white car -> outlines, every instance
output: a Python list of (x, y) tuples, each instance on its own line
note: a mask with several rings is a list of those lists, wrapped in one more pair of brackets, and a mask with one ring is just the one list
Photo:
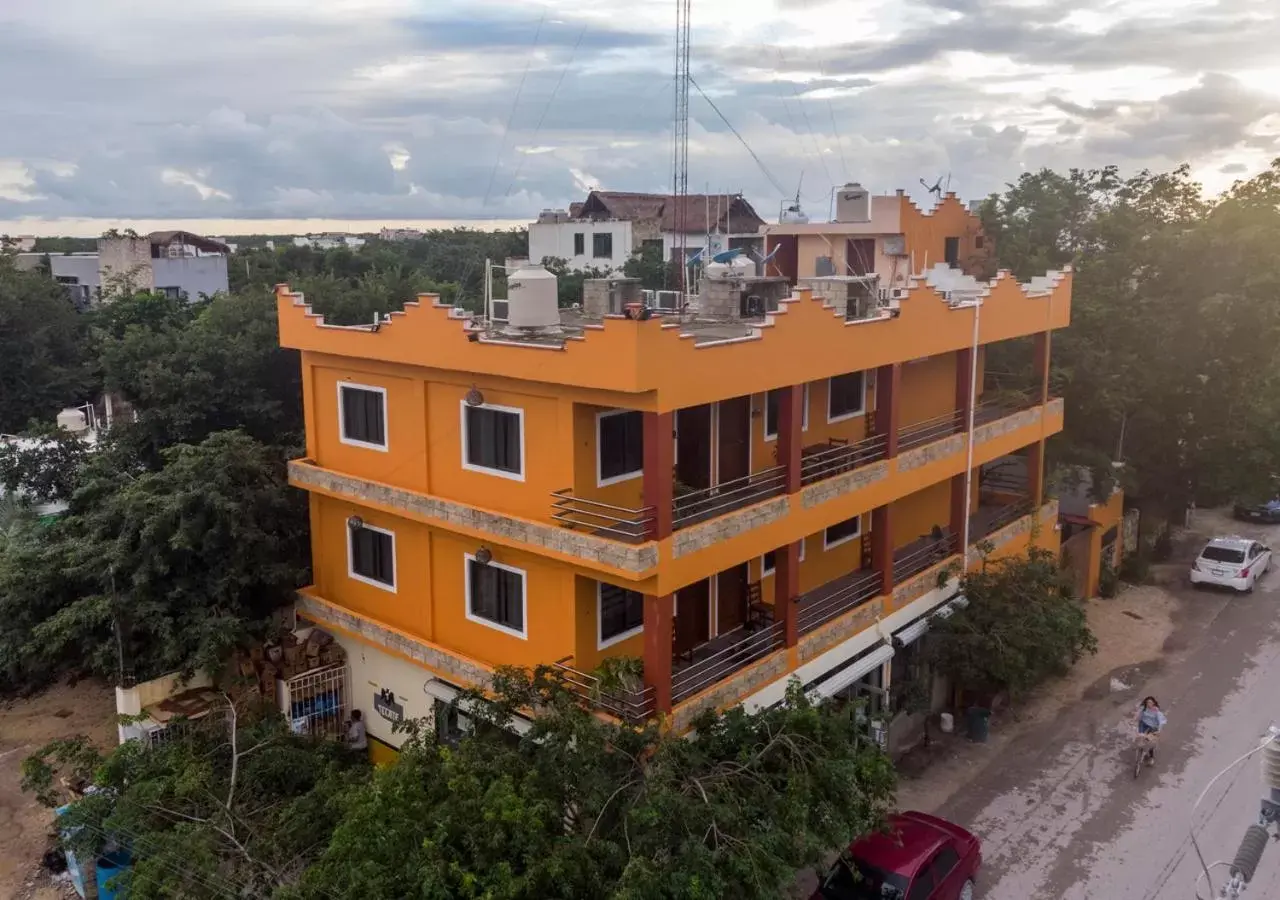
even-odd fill
[(1206, 584), (1228, 587), (1241, 592), (1252, 592), (1257, 580), (1270, 568), (1272, 549), (1252, 539), (1236, 536), (1214, 538), (1208, 542), (1191, 566), (1190, 581), (1195, 587)]

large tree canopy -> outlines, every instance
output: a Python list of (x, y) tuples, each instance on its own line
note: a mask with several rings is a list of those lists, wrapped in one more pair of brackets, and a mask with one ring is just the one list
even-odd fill
[[(106, 792), (77, 803), (69, 821), (90, 826), (80, 834), (97, 848), (108, 834), (128, 840), (139, 859), (129, 897), (221, 897), (217, 889), (240, 888), (285, 900), (327, 900), (338, 897), (504, 900), (661, 898), (776, 900), (801, 868), (820, 864), (829, 851), (880, 825), (893, 800), (894, 776), (889, 761), (859, 727), (853, 709), (811, 704), (795, 685), (783, 705), (757, 713), (705, 714), (689, 739), (603, 722), (581, 707), (549, 672), (501, 671), (493, 704), (473, 694), (462, 699), (477, 726), (452, 747), (423, 723), (410, 723), (410, 735), (396, 763), (360, 774), (339, 765), (328, 748), (289, 735), (280, 724), (242, 722), (235, 745), (216, 726), (148, 752), (126, 744), (102, 763), (78, 741), (49, 747), (26, 765), (27, 787), (48, 791), (59, 760), (93, 773)], [(519, 737), (504, 729), (515, 709), (539, 709), (531, 730)]]

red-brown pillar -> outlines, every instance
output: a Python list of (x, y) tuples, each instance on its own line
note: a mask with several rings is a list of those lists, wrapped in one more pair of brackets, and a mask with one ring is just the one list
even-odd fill
[(670, 594), (662, 596), (644, 595), (643, 665), (645, 686), (654, 691), (655, 712), (670, 713), (672, 706), (673, 613), (674, 595)]
[(1034, 337), (1033, 370), (1033, 390), (1038, 398), (1038, 404), (1043, 405), (1048, 402), (1051, 347), (1051, 332), (1037, 332)]
[(970, 505), (965, 490), (965, 474), (961, 473), (952, 477), (950, 483), (950, 531), (957, 541), (963, 538), (965, 521), (969, 514)]
[(962, 431), (968, 428), (971, 400), (975, 400), (971, 393), (973, 373), (972, 369), (974, 352), (972, 348), (964, 348), (956, 352), (955, 391), (955, 409), (959, 411)]
[(787, 493), (797, 493), (801, 488), (801, 449), (803, 418), (803, 401), (804, 393), (802, 385), (792, 385), (778, 390), (778, 419), (777, 456), (778, 464), (785, 468)]
[(871, 535), (873, 568), (879, 573), (881, 581), (881, 594), (891, 595), (894, 588), (892, 524), (891, 507), (887, 504), (875, 508), (872, 512), (872, 524)]
[(796, 601), (799, 594), (799, 542), (794, 542), (776, 550), (775, 577), (775, 596), (774, 600), (775, 620), (780, 615), (784, 624), (785, 645), (789, 647), (797, 646), (798, 638), (798, 605)]
[(900, 424), (899, 407), (901, 376), (901, 364), (895, 363), (878, 367), (876, 371), (876, 399), (875, 422), (876, 433), (886, 436), (886, 457), (895, 458), (898, 452), (898, 435)]
[(644, 412), (643, 417), (643, 501), (645, 506), (650, 508), (650, 537), (656, 541), (670, 536), (672, 529), (674, 476), (674, 417), (672, 413)]

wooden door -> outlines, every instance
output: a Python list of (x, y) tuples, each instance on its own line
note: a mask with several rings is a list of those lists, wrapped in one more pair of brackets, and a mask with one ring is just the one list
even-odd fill
[(719, 435), (718, 472), (717, 483), (722, 484), (747, 476), (750, 472), (750, 436), (751, 410), (750, 397), (744, 396), (718, 402)]
[(682, 654), (707, 641), (710, 637), (709, 605), (710, 593), (710, 580), (704, 580), (680, 589), (676, 592), (675, 653)]
[(866, 275), (875, 273), (875, 239), (848, 239), (846, 250), (846, 272), (841, 274), (856, 275)]
[(744, 624), (747, 617), (747, 601), (748, 565), (744, 563), (717, 574), (717, 624), (718, 634), (725, 634)]
[(678, 410), (676, 416), (677, 445), (676, 460), (676, 480), (693, 489), (703, 489), (711, 486), (711, 408), (709, 404)]

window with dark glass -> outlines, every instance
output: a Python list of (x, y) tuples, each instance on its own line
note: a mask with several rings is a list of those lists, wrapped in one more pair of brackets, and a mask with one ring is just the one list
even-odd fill
[(643, 594), (613, 585), (601, 583), (599, 587), (599, 601), (600, 643), (606, 642), (643, 627)]
[(380, 391), (341, 384), (341, 426), (343, 440), (382, 446), (386, 445), (385, 394)]
[(475, 617), (486, 620), (503, 628), (524, 633), (524, 574), (492, 564), (483, 564), (471, 558), (468, 563), (470, 614)]
[(593, 258), (611, 258), (613, 254), (613, 237), (612, 233), (598, 233), (592, 235)]
[(353, 575), (391, 587), (395, 585), (394, 553), (394, 538), (390, 533), (366, 527), (349, 529), (349, 539), (351, 543), (351, 570)]
[(856, 516), (826, 528), (825, 543), (829, 546), (860, 534), (860, 517)]
[(585, 234), (580, 232), (574, 234), (574, 247), (573, 252), (575, 256), (581, 256), (585, 254)]
[(522, 452), (521, 417), (519, 413), (490, 407), (479, 407), (465, 406), (466, 425), (465, 460), (469, 465), (518, 475), (522, 474)]
[(770, 550), (763, 555), (762, 568), (763, 575), (776, 571), (776, 550)]
[(604, 481), (620, 478), (643, 471), (643, 417), (640, 411), (627, 411), (602, 415), (599, 420), (599, 480)]
[(832, 421), (842, 417), (863, 413), (865, 406), (866, 389), (863, 372), (852, 372), (833, 377), (829, 380), (828, 419)]
[(944, 258), (947, 264), (952, 267), (958, 266), (959, 261), (960, 237), (946, 237), (944, 245)]
[[(765, 414), (765, 437), (774, 437), (778, 434), (779, 412), (779, 401), (780, 391), (774, 390), (766, 393)], [(807, 429), (808, 423), (808, 413), (809, 391), (807, 383), (802, 389), (802, 430)]]

